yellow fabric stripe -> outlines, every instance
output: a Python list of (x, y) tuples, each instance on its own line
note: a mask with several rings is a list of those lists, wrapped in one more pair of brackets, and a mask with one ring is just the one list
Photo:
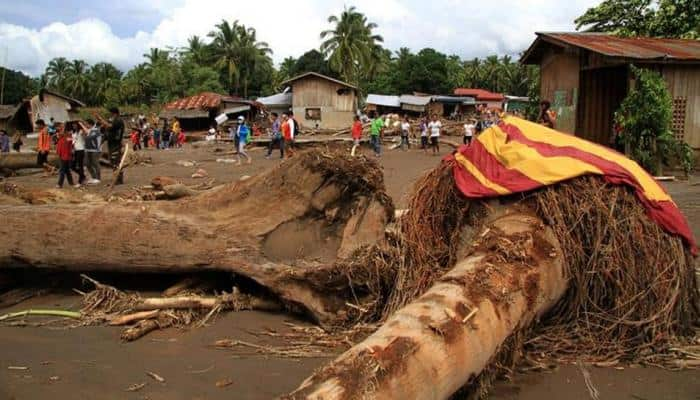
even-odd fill
[(564, 134), (535, 123), (514, 117), (505, 117), (504, 121), (519, 128), (525, 137), (531, 140), (549, 144), (558, 147), (574, 147), (597, 156), (608, 161), (616, 163), (626, 170), (638, 181), (642, 188), (645, 196), (649, 199), (655, 201), (671, 201), (671, 198), (664, 191), (659, 184), (634, 161), (600, 145), (579, 138), (572, 135)]
[(456, 161), (462, 165), (468, 172), (472, 174), (479, 183), (488, 188), (494, 191), (500, 195), (506, 195), (511, 193), (509, 190), (491, 181), (483, 175), (479, 169), (470, 161), (466, 158), (460, 153), (456, 151), (455, 156)]
[(492, 155), (506, 168), (518, 171), (533, 180), (545, 185), (549, 185), (586, 174), (604, 174), (601, 170), (595, 166), (578, 159), (566, 156), (544, 157), (533, 148), (525, 144), (515, 141), (506, 142), (507, 136), (499, 127), (494, 125), (484, 134), (480, 135), (477, 139), (491, 155)]

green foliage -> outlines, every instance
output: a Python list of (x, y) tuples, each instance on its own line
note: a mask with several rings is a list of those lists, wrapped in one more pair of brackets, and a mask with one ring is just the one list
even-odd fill
[(654, 174), (660, 173), (661, 163), (668, 165), (674, 160), (679, 160), (687, 172), (692, 168), (692, 152), (686, 144), (675, 139), (670, 128), (672, 119), (672, 100), (663, 78), (659, 73), (653, 71), (632, 66), (632, 72), (636, 78), (634, 87), (623, 101), (619, 109), (615, 114), (615, 122), (620, 130), (620, 138), (632, 157), (644, 168)]
[(0, 67), (0, 76), (4, 75), (4, 82), (3, 97), (0, 104), (16, 104), (23, 100), (24, 98), (29, 97), (35, 92), (38, 82), (20, 72), (7, 69)]
[(608, 32), (624, 36), (675, 37), (684, 38), (698, 38), (700, 34), (700, 1), (696, 0), (606, 0), (597, 6), (590, 8), (581, 16), (575, 20), (577, 30), (586, 27), (586, 31)]
[(382, 47), (379, 45), (383, 40), (382, 36), (372, 34), (377, 25), (368, 21), (365, 15), (357, 11), (355, 7), (344, 8), (340, 16), (330, 16), (327, 21), (334, 25), (333, 29), (321, 32), (320, 36), (323, 41), (320, 48), (321, 52), (327, 57), (332, 70), (336, 72), (345, 80), (356, 85), (363, 76), (372, 75), (376, 71), (377, 63), (381, 58)]

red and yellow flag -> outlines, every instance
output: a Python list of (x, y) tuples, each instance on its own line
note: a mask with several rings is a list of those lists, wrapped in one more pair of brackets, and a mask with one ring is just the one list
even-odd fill
[(562, 133), (516, 117), (506, 117), (497, 125), (492, 126), (477, 137), (470, 146), (463, 146), (452, 156), (455, 160), (454, 175), (457, 186), (465, 196), (475, 198), (498, 196), (527, 191), (587, 174), (601, 175), (607, 182), (631, 186), (646, 209), (649, 217), (668, 232), (681, 236), (694, 254), (698, 252), (693, 236), (685, 218), (665, 190), (635, 162), (613, 150), (571, 135)]

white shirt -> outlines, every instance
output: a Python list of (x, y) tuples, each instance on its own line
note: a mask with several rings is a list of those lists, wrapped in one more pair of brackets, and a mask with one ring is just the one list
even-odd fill
[(85, 150), (85, 138), (79, 131), (78, 133), (74, 133), (72, 134), (73, 144), (74, 150), (79, 151)]
[(401, 130), (403, 135), (406, 136), (407, 136), (410, 130), (410, 123), (406, 122), (403, 122), (401, 125)]
[(464, 135), (467, 137), (473, 137), (475, 130), (475, 125), (473, 124), (465, 124), (464, 127), (465, 131)]
[(439, 137), (440, 135), (440, 130), (442, 126), (441, 122), (439, 121), (432, 121), (428, 124), (428, 128), (430, 131), (430, 137)]
[(295, 130), (296, 124), (292, 118), (290, 118), (287, 122), (288, 126), (289, 124), (290, 134), (291, 138), (294, 139), (296, 131), (295, 133)]

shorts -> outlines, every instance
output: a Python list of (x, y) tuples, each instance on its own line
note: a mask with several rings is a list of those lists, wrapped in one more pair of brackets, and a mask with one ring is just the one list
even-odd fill
[(433, 137), (435, 136), (431, 137), (430, 138), (430, 142), (432, 146), (436, 146), (438, 145), (439, 137)]

